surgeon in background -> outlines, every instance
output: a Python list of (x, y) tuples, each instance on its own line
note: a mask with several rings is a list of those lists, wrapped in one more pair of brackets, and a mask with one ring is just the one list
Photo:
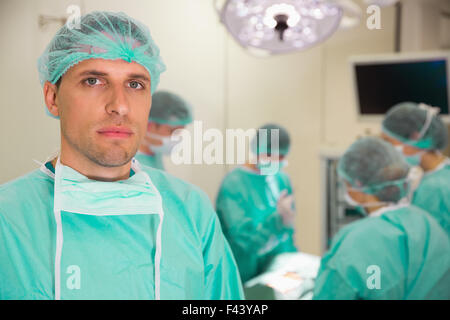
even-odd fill
[[(259, 129), (265, 129), (261, 135), (256, 135), (251, 144), (252, 151), (257, 157), (257, 164), (249, 163), (243, 166), (239, 166), (226, 175), (221, 185), (216, 201), (216, 209), (225, 235), (231, 247), (239, 268), (242, 281), (244, 282), (263, 272), (265, 268), (276, 255), (285, 252), (293, 252), (298, 251), (294, 244), (294, 221), (295, 213), (293, 192), (290, 180), (287, 174), (280, 169), (285, 165), (290, 146), (290, 138), (287, 130), (277, 124), (267, 124)], [(271, 137), (274, 132), (279, 132), (279, 151), (272, 147), (272, 141)], [(269, 175), (263, 174), (264, 168), (268, 164), (275, 164), (278, 170)], [(261, 137), (266, 138), (259, 141)]]
[(410, 184), (407, 178), (410, 167), (399, 153), (388, 143), (379, 138), (367, 137), (356, 141), (345, 153), (339, 162), (337, 171), (339, 176), (345, 183), (347, 191), (346, 199), (349, 204), (355, 207), (368, 217), (343, 227), (334, 238), (330, 249), (323, 257), (315, 284), (314, 299), (450, 299), (450, 243), (445, 233), (436, 221), (426, 212), (405, 201), (409, 191)]
[(413, 166), (420, 166), (424, 172), (423, 177), (413, 196), (413, 204), (430, 213), (439, 223), (450, 237), (450, 160), (441, 153), (448, 143), (448, 132), (447, 128), (438, 115), (440, 109), (417, 103), (406, 102), (393, 106), (387, 114), (382, 125), (382, 137), (396, 147), (404, 156), (407, 162)]
[(173, 148), (181, 140), (173, 134), (178, 129), (182, 129), (193, 121), (192, 110), (192, 106), (179, 96), (173, 93), (166, 91), (157, 91), (152, 98), (152, 103), (148, 120), (147, 133), (136, 155), (136, 159), (142, 164), (155, 168), (164, 170), (163, 155), (169, 155)]

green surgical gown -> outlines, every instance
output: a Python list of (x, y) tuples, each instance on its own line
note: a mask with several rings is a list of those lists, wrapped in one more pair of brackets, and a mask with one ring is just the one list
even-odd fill
[(421, 208), (429, 213), (434, 217), (447, 233), (450, 238), (450, 164), (448, 164), (439, 170), (425, 174), (419, 186), (414, 194), (413, 200), (413, 204)]
[[(207, 196), (197, 188), (156, 169), (142, 166), (161, 195), (164, 213), (161, 240), (162, 247), (161, 254), (160, 299), (242, 299), (243, 294), (239, 273), (230, 248), (223, 235), (220, 224)], [(65, 250), (77, 251), (77, 266), (80, 270), (80, 287), (66, 289), (65, 285), (70, 283), (74, 269), (61, 267), (61, 299), (154, 299), (154, 274), (153, 270), (154, 248), (149, 252), (143, 249), (151, 247), (151, 218), (141, 215), (131, 221), (131, 216), (116, 216), (98, 217), (89, 215), (63, 214), (63, 242), (62, 261), (66, 259)], [(38, 169), (0, 187), (0, 299), (54, 299), (56, 225), (53, 211), (54, 199), (54, 178)], [(121, 239), (109, 237), (110, 232), (120, 230)], [(90, 275), (90, 263), (101, 267)], [(46, 167), (55, 172), (51, 164), (47, 162)], [(111, 286), (106, 275), (111, 275), (109, 279), (116, 284)], [(125, 280), (117, 283), (118, 278)]]
[(230, 244), (238, 265), (241, 277), (244, 282), (261, 273), (278, 253), (297, 251), (293, 240), (294, 229), (283, 224), (281, 217), (276, 210), (277, 201), (282, 191), (287, 189), (288, 195), (292, 193), (291, 183), (287, 175), (281, 171), (274, 175), (260, 175), (244, 167), (237, 167), (226, 176), (221, 185), (216, 201), (216, 208), (224, 233)]
[(135, 157), (139, 162), (142, 165), (162, 170), (165, 170), (162, 155), (160, 154), (149, 155), (139, 152), (135, 155)]
[(356, 222), (352, 223), (340, 230), (333, 240), (330, 250), (323, 256), (318, 275), (315, 282), (314, 299), (336, 300), (377, 299), (402, 300), (429, 299), (450, 299), (450, 243), (444, 231), (429, 214), (414, 206), (408, 205), (385, 213), (377, 217), (368, 217)]

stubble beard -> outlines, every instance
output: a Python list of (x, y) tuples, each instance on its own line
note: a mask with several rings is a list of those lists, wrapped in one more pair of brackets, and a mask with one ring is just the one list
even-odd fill
[[(97, 165), (110, 168), (123, 166), (129, 162), (137, 152), (139, 146), (136, 144), (127, 150), (126, 147), (122, 146), (120, 141), (113, 141), (110, 147), (100, 146), (94, 142), (95, 140), (90, 133), (84, 140), (82, 139), (75, 139), (62, 127), (62, 134), (69, 145), (79, 153)], [(95, 131), (89, 130), (87, 132), (95, 132), (92, 134), (96, 135)]]

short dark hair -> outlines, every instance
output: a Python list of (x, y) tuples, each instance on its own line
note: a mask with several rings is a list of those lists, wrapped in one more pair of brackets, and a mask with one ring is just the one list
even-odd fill
[(55, 84), (58, 89), (59, 89), (61, 83), (62, 77), (62, 75), (56, 82)]

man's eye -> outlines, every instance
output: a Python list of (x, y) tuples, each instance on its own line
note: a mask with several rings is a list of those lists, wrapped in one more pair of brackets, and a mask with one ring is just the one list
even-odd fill
[(94, 78), (89, 78), (84, 81), (87, 83), (87, 84), (92, 86), (98, 84), (99, 80), (100, 79)]
[(141, 89), (143, 88), (142, 84), (138, 83), (140, 82), (134, 81), (133, 81), (129, 82), (129, 84), (130, 88), (135, 89)]

